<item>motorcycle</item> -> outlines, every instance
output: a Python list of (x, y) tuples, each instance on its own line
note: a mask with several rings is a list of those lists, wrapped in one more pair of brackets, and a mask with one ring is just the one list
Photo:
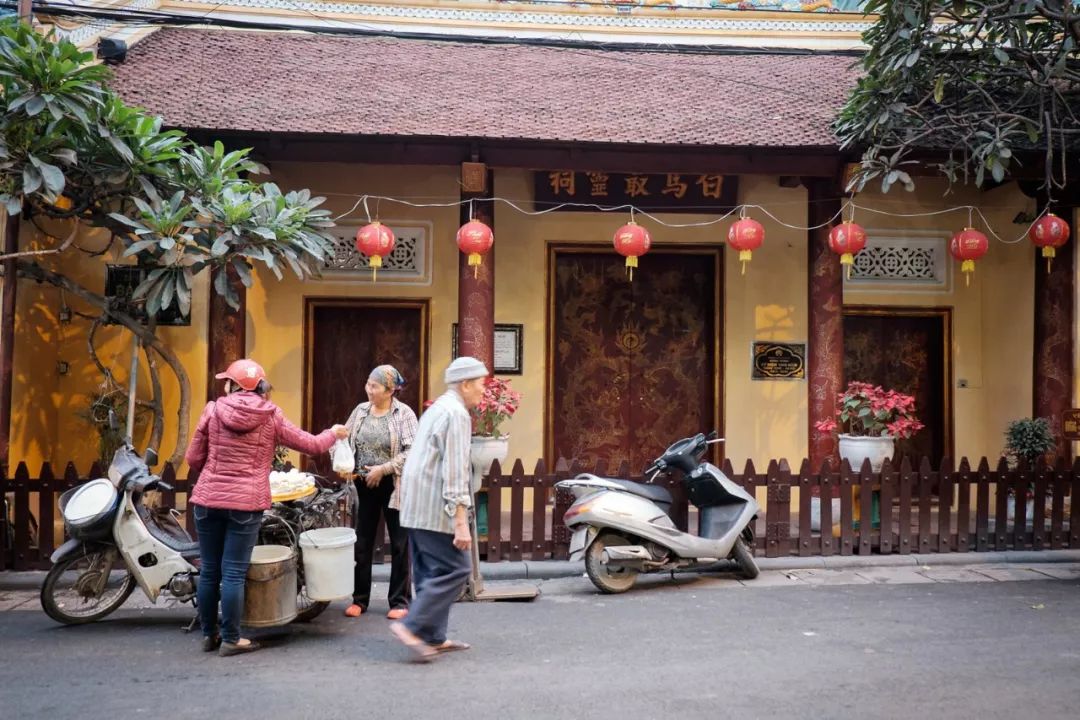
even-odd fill
[(58, 503), (70, 538), (51, 555), (52, 566), (43, 583), (40, 598), (43, 609), (52, 619), (65, 624), (84, 624), (104, 618), (121, 606), (138, 586), (153, 603), (164, 593), (181, 602), (194, 601), (197, 587), (199, 547), (178, 521), (176, 512), (155, 513), (143, 504), (143, 494), (153, 489), (174, 489), (148, 470), (157, 460), (154, 450), (148, 450), (144, 460), (129, 443), (117, 449), (105, 478), (94, 479), (62, 494)]
[[(633, 587), (639, 574), (705, 568), (727, 559), (735, 561), (743, 577), (753, 579), (760, 573), (751, 551), (754, 546), (754, 521), (761, 509), (755, 498), (727, 477), (719, 468), (702, 460), (709, 446), (722, 441), (714, 432), (707, 436), (700, 434), (675, 442), (645, 470), (647, 483), (585, 474), (557, 483), (557, 487), (570, 491), (575, 495), (575, 503), (565, 512), (564, 522), (573, 532), (570, 550), (570, 560), (584, 559), (587, 574), (595, 586), (604, 593), (622, 593)], [(678, 529), (668, 514), (673, 498), (667, 488), (651, 484), (660, 473), (680, 471), (690, 501), (699, 509), (699, 530), (696, 536)]]

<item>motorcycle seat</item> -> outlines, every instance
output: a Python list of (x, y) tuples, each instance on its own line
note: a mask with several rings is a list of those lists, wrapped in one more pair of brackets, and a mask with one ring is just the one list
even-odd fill
[(627, 492), (657, 503), (668, 505), (672, 504), (672, 497), (670, 492), (665, 488), (658, 485), (646, 484), (618, 478), (602, 478), (608, 482), (617, 485)]
[(199, 555), (199, 543), (192, 540), (185, 530), (173, 521), (170, 515), (167, 520), (157, 513), (152, 512), (141, 503), (137, 505), (138, 513), (149, 533), (156, 539), (171, 549), (181, 554), (182, 557), (189, 558)]

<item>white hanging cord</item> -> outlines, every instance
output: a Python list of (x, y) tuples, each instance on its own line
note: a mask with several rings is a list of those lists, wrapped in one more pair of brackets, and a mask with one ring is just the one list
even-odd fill
[[(587, 209), (599, 212), (630, 212), (632, 222), (636, 221), (636, 215), (643, 216), (660, 226), (675, 229), (708, 227), (723, 222), (737, 212), (740, 219), (746, 218), (748, 210), (757, 210), (777, 224), (788, 229), (806, 232), (823, 228), (844, 217), (846, 208), (848, 221), (853, 223), (856, 209), (866, 213), (889, 217), (904, 218), (918, 218), (933, 217), (964, 211), (968, 211), (968, 226), (972, 227), (976, 213), (994, 239), (1006, 244), (1017, 244), (1025, 240), (1031, 227), (1048, 212), (1045, 208), (1015, 241), (1002, 238), (994, 229), (981, 209), (973, 204), (919, 212), (898, 212), (859, 204), (848, 198), (844, 199), (839, 210), (824, 222), (809, 226), (794, 225), (781, 220), (767, 207), (754, 204), (741, 204), (712, 219), (680, 223), (667, 221), (632, 204), (608, 206), (594, 203), (567, 202), (555, 204), (539, 210), (527, 210), (519, 204), (533, 201), (494, 197), (488, 201), (504, 204), (525, 216), (539, 216), (569, 208)], [(415, 208), (449, 208), (469, 204), (469, 219), (475, 218), (473, 199), (441, 201), (431, 198), (436, 201), (422, 202), (404, 198), (365, 194), (359, 196), (349, 210), (333, 218), (335, 222), (348, 218), (362, 205), (365, 216), (370, 223), (369, 200), (376, 200), (376, 215), (378, 215), (378, 205), (382, 200)], [(795, 204), (806, 205), (805, 200), (798, 203), (781, 202), (769, 204), (771, 207)], [(342, 197), (358, 197), (343, 193), (319, 193), (323, 195), (334, 195)]]

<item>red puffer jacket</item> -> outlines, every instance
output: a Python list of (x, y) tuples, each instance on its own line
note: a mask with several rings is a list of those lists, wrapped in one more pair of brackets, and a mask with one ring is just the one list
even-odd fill
[(251, 511), (268, 509), (271, 504), (269, 475), (276, 445), (282, 445), (309, 455), (327, 452), (336, 438), (329, 428), (316, 436), (308, 433), (290, 423), (275, 404), (255, 393), (236, 392), (206, 405), (185, 456), (186, 463), (200, 474), (191, 497), (191, 502), (205, 507)]

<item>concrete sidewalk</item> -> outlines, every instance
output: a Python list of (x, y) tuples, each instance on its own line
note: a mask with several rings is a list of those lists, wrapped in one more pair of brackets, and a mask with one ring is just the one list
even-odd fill
[[(894, 555), (870, 555), (755, 558), (761, 570), (847, 569), (885, 567), (927, 567), (1017, 564), (1080, 563), (1080, 550), (1048, 550), (1044, 551), (1016, 551)], [(490, 563), (481, 563), (481, 574), (487, 580), (546, 580), (583, 575), (585, 571), (583, 562), (555, 561), (549, 560)], [(39, 589), (45, 576), (45, 571), (33, 571), (21, 572), (0, 572), (0, 590)], [(386, 583), (389, 579), (390, 564), (380, 564), (373, 567), (373, 581)], [(733, 563), (724, 562), (714, 566), (708, 570), (723, 571), (733, 567)]]

